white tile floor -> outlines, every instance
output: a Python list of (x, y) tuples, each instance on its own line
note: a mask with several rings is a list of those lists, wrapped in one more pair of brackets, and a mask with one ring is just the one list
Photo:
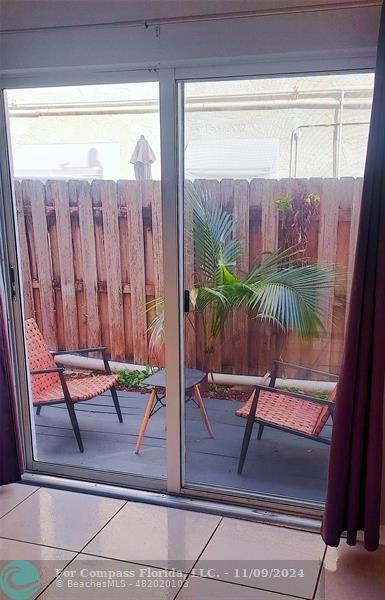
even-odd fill
[[(145, 600), (278, 600), (301, 598), (323, 600), (375, 600), (385, 597), (385, 548), (375, 553), (367, 553), (360, 548), (348, 549), (343, 545), (339, 550), (329, 549), (325, 555), (325, 548), (319, 535), (210, 515), (57, 490), (16, 484), (0, 488), (0, 575), (11, 560), (27, 560), (37, 566), (36, 589), (30, 597), (45, 600), (110, 599)], [(4, 577), (0, 577), (0, 598), (8, 598), (2, 589)]]

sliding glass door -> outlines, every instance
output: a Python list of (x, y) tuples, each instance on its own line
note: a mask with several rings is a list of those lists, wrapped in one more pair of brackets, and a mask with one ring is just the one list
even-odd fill
[[(184, 337), (186, 400), (184, 412), (185, 446), (185, 487), (227, 494), (281, 499), (288, 502), (322, 504), (325, 496), (328, 458), (332, 426), (334, 392), (341, 360), (349, 299), (372, 98), (373, 74), (350, 74), (205, 81), (180, 83), (184, 95), (182, 136), (184, 193), (184, 282), (186, 302)], [(276, 389), (255, 390), (255, 383)]]
[(23, 339), (18, 341), (27, 349), (28, 397), (23, 399), (29, 464), (31, 470), (147, 488), (252, 503), (269, 502), (320, 507), (324, 499), (335, 389), (341, 359), (349, 300), (373, 89), (372, 73), (180, 81), (172, 69), (160, 71), (159, 81), (6, 90), (6, 104), (14, 186), (13, 197), (23, 304)]
[(86, 470), (97, 479), (101, 471), (112, 477), (134, 475), (134, 485), (146, 480), (150, 487), (164, 487), (166, 477), (164, 396), (165, 392), (165, 371), (159, 372), (155, 387), (151, 377), (155, 371), (164, 367), (163, 341), (156, 347), (149, 345), (149, 325), (162, 314), (163, 277), (159, 84), (156, 80), (135, 83), (73, 86), (7, 90), (6, 97), (12, 165), (24, 313), (24, 331), (28, 362), (30, 430), (33, 466), (44, 471), (50, 465), (60, 473), (69, 467), (83, 477)]

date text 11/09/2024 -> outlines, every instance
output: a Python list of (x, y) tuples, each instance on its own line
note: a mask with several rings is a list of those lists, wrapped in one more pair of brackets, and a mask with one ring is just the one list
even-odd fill
[(214, 568), (193, 568), (190, 575), (193, 576), (208, 578), (220, 578), (220, 576), (230, 576), (230, 575), (236, 579), (267, 579), (280, 578), (284, 579), (295, 578), (305, 578), (305, 570), (302, 568), (275, 568), (234, 568), (229, 571), (220, 573)]

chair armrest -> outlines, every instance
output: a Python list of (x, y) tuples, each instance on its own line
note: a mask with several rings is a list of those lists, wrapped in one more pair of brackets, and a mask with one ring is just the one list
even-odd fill
[(86, 348), (70, 350), (54, 351), (50, 351), (50, 353), (53, 357), (57, 355), (83, 354), (81, 353), (83, 353), (87, 354), (91, 352), (102, 352), (106, 351), (106, 347), (96, 347), (92, 348)]
[(330, 400), (324, 399), (309, 395), (301, 394), (296, 392), (292, 392), (288, 390), (283, 390), (268, 386), (256, 385), (255, 388), (258, 391), (262, 391), (260, 390), (271, 392), (277, 394), (284, 395), (296, 398), (313, 402), (319, 404), (333, 406), (334, 408), (334, 402)]
[(62, 367), (56, 367), (58, 368), (54, 368), (35, 370), (31, 370), (30, 373), (31, 375), (42, 374), (47, 374), (57, 372), (55, 373), (60, 373), (64, 372), (64, 368)]
[(103, 356), (103, 361), (106, 374), (110, 375), (112, 372), (107, 356), (106, 351), (106, 347), (95, 347), (91, 348), (87, 348), (70, 350), (60, 351), (52, 351), (50, 352), (53, 357), (64, 355), (79, 354), (79, 355), (83, 354), (87, 354), (91, 352), (101, 352)]
[(331, 377), (337, 380), (338, 380), (339, 376), (335, 374), (311, 368), (306, 366), (279, 360), (273, 360), (273, 365), (276, 365), (277, 372), (278, 374), (278, 367), (281, 365), (304, 370), (312, 372), (317, 374)]

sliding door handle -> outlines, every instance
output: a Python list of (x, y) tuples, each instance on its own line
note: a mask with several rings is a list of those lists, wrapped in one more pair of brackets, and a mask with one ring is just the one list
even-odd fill
[(188, 313), (190, 310), (190, 291), (188, 290), (184, 290), (184, 313)]

